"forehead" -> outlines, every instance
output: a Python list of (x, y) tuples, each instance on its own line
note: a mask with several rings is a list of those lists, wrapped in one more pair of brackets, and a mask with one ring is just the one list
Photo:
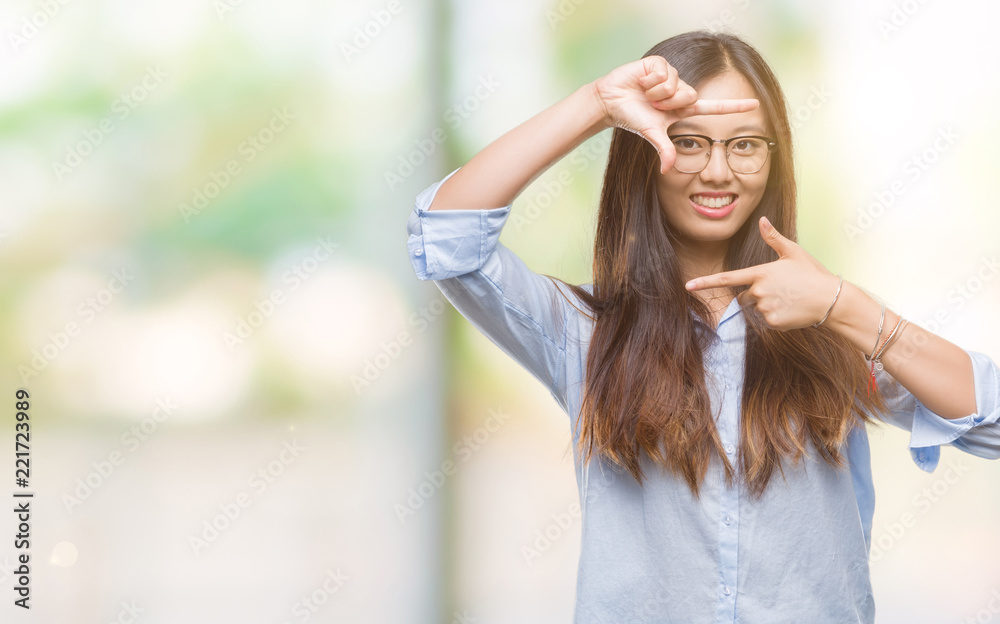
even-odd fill
[[(752, 111), (715, 115), (702, 115), (690, 116), (676, 122), (669, 127), (669, 133), (674, 134), (685, 132), (704, 134), (717, 138), (727, 137), (738, 133), (767, 134), (769, 129), (766, 115), (762, 107), (758, 107)], [(695, 87), (699, 100), (758, 98), (758, 94), (743, 76), (734, 72), (728, 72), (705, 80)]]

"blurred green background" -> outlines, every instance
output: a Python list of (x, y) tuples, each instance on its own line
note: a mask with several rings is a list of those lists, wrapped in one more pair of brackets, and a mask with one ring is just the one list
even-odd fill
[[(570, 622), (579, 545), (579, 514), (567, 416), (538, 382), (454, 312), (433, 284), (416, 280), (406, 254), (404, 224), (416, 195), (511, 128), (673, 34), (700, 28), (740, 33), (765, 55), (785, 88), (794, 125), (799, 187), (799, 242), (826, 266), (877, 295), (912, 320), (966, 348), (1000, 359), (994, 312), (1000, 300), (995, 258), (1000, 220), (990, 188), (997, 166), (1000, 43), (992, 32), (1000, 7), (984, 0), (957, 3), (725, 0), (697, 3), (584, 1), (469, 2), (200, 0), (3, 0), (0, 11), (0, 311), (0, 388), (10, 398), (2, 417), (3, 463), (13, 473), (15, 390), (26, 387), (32, 398), (32, 610), (14, 608), (15, 518), (0, 514), (2, 621), (93, 622), (549, 622)], [(884, 427), (870, 432), (877, 497), (872, 574), (880, 622), (1000, 621), (988, 605), (1000, 591), (1000, 466), (945, 447), (937, 473), (924, 474), (910, 461), (907, 432)], [(502, 239), (538, 272), (589, 283), (594, 223), (609, 130), (552, 167), (514, 201), (514, 214), (534, 215), (546, 181), (569, 171), (573, 184), (535, 216), (509, 220)], [(961, 468), (961, 479), (944, 481), (951, 464)], [(895, 529), (905, 513), (917, 520), (903, 531)], [(440, 478), (448, 459), (458, 470)]]

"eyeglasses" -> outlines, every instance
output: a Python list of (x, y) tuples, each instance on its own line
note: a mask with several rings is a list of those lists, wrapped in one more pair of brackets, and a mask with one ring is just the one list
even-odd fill
[(725, 146), (727, 163), (734, 173), (751, 174), (760, 171), (766, 162), (771, 150), (777, 147), (776, 140), (761, 136), (738, 136), (723, 140), (695, 134), (671, 135), (670, 137), (676, 149), (676, 160), (673, 168), (682, 173), (698, 173), (706, 167), (711, 157), (711, 149), (715, 143), (721, 143)]

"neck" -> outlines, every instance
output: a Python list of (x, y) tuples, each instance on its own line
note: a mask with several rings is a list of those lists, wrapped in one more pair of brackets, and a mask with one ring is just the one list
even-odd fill
[[(675, 241), (675, 249), (679, 259), (682, 273), (682, 278), (685, 284), (688, 280), (709, 275), (723, 271), (725, 255), (728, 248), (728, 239), (719, 241), (701, 241), (693, 245), (687, 241)], [(703, 291), (695, 291), (705, 295), (714, 296), (710, 290), (729, 290), (727, 289), (707, 289)]]
[[(725, 255), (728, 248), (728, 239), (719, 241), (699, 241), (693, 245), (691, 241), (675, 241), (675, 249), (678, 256), (684, 283), (694, 278), (709, 275), (723, 271)], [(712, 324), (714, 328), (722, 312), (731, 302), (734, 294), (731, 288), (725, 287), (709, 288), (692, 291), (694, 295), (702, 299), (709, 308), (712, 319)]]

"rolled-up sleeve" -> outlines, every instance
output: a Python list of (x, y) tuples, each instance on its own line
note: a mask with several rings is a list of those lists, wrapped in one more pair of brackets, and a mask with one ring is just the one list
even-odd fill
[(891, 411), (884, 416), (887, 422), (910, 432), (909, 451), (915, 464), (926, 472), (934, 472), (939, 462), (941, 445), (948, 444), (976, 456), (991, 459), (1000, 458), (1000, 371), (994, 361), (982, 352), (966, 351), (972, 362), (977, 412), (955, 419), (948, 419), (930, 410), (886, 371), (876, 371), (876, 380), (886, 399)]
[(410, 261), (419, 280), (432, 280), (461, 315), (545, 385), (560, 405), (566, 410), (565, 374), (568, 313), (572, 308), (562, 295), (571, 296), (566, 288), (550, 278), (531, 271), (520, 258), (498, 240), (513, 205), (489, 209), (466, 209), (428, 210), (440, 186), (459, 170), (455, 170), (420, 193), (406, 223)]

